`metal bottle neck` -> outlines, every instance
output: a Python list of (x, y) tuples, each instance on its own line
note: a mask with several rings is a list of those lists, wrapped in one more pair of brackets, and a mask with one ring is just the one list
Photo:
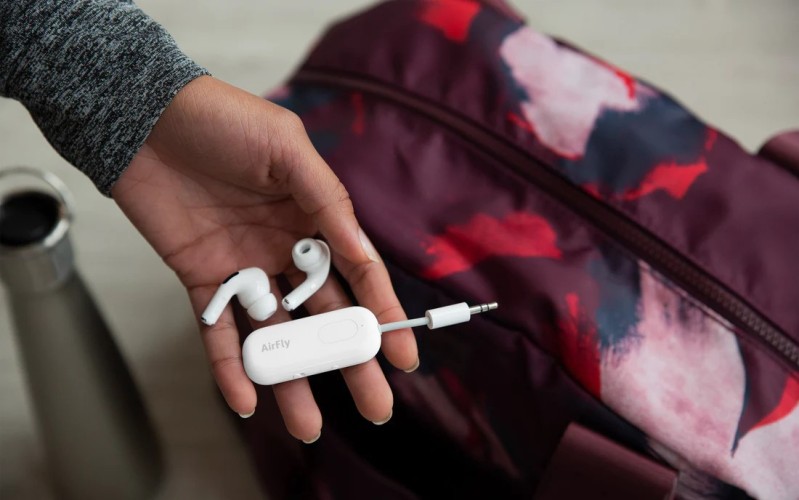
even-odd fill
[[(69, 234), (70, 222), (66, 207), (50, 194), (33, 189), (11, 193), (0, 200), (0, 227), (4, 232), (0, 237), (0, 280), (10, 294), (32, 294), (45, 292), (58, 287), (66, 281), (74, 270), (74, 259)], [(53, 212), (46, 215), (52, 220), (42, 220), (35, 211), (49, 209)], [(9, 206), (16, 202), (15, 208)], [(35, 223), (37, 227), (28, 227)], [(40, 206), (49, 203), (48, 207)]]

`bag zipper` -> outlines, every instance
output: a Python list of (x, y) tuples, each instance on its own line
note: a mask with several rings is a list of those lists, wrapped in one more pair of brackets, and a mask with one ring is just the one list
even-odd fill
[[(329, 86), (367, 93), (410, 109), (447, 127), (490, 156), (499, 158), (517, 173), (557, 199), (595, 227), (619, 242), (652, 267), (697, 298), (740, 330), (756, 337), (795, 370), (799, 369), (799, 345), (729, 288), (644, 228), (609, 205), (591, 196), (562, 176), (506, 139), (476, 122), (437, 103), (392, 85), (367, 77), (325, 68), (304, 67), (296, 73), (291, 83)], [(536, 168), (529, 168), (530, 163), (534, 163)]]

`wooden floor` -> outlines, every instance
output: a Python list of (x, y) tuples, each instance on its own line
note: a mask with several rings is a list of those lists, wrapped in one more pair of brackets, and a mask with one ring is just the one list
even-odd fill
[[(0, 167), (23, 164), (51, 170), (65, 181), (78, 199), (77, 222), (73, 236), (80, 267), (107, 317), (141, 387), (166, 446), (169, 471), (161, 496), (166, 499), (193, 499), (262, 498), (243, 447), (235, 434), (232, 420), (236, 417), (221, 403), (207, 369), (188, 302), (180, 285), (109, 199), (103, 198), (81, 174), (69, 166), (50, 148), (20, 104), (0, 98)], [(705, 119), (739, 139), (746, 148), (757, 148), (770, 134), (799, 124), (799, 1), (767, 1), (684, 0), (668, 2), (642, 2), (637, 0), (579, 1), (564, 2), (527, 0), (516, 4), (534, 27), (566, 39), (662, 87)], [(259, 95), (278, 84), (301, 58), (327, 22), (372, 3), (363, 1), (141, 0), (136, 3), (170, 30), (183, 49), (216, 76)], [(0, 497), (4, 500), (50, 499), (49, 485), (4, 298), (0, 290)]]

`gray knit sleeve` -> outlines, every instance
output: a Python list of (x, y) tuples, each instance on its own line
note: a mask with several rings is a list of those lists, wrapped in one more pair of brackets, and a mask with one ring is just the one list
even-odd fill
[(26, 107), (49, 142), (64, 158), (88, 175), (103, 194), (110, 195), (111, 188), (142, 145), (162, 112), (181, 88), (196, 77), (208, 73), (180, 51), (168, 33), (131, 3), (117, 0), (0, 0), (0, 95), (17, 99)]

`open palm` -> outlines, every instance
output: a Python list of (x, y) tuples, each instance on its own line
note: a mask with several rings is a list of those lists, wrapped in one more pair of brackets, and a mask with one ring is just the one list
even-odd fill
[[(345, 189), (313, 148), (298, 118), (283, 108), (209, 77), (201, 77), (186, 86), (167, 108), (143, 146), (111, 192), (116, 202), (186, 287), (197, 318), (225, 276), (245, 267), (261, 267), (271, 277), (273, 292), (281, 300), (273, 277), (283, 273), (295, 287), (305, 278), (291, 263), (291, 248), (297, 240), (321, 232), (331, 247), (334, 265), (347, 280), (360, 304), (374, 312), (381, 323), (405, 319), (385, 268), (359, 227)], [(238, 333), (229, 308), (213, 327), (202, 327), (202, 337), (214, 376), (231, 409), (244, 416), (254, 412), (257, 395), (243, 368)], [(375, 359), (341, 371), (363, 417), (378, 423), (390, 418), (393, 401), (391, 391)], [(322, 419), (306, 378), (273, 386), (288, 431), (300, 440), (313, 441), (321, 431)], [(405, 371), (416, 367), (419, 360), (413, 335), (408, 329), (383, 335), (382, 351), (391, 363)], [(305, 304), (311, 315), (349, 305), (347, 297), (335, 279), (331, 279)], [(291, 319), (281, 309), (268, 322)]]

